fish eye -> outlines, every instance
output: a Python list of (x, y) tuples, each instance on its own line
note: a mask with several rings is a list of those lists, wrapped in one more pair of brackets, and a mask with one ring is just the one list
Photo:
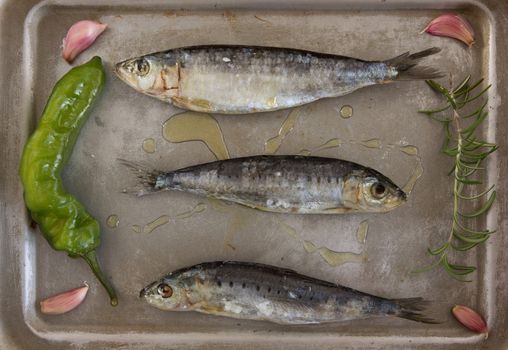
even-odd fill
[(164, 298), (168, 298), (172, 296), (173, 292), (173, 289), (168, 285), (164, 283), (161, 283), (157, 288), (158, 294)]
[(375, 198), (380, 199), (386, 196), (387, 190), (386, 186), (380, 182), (375, 182), (371, 187), (371, 193)]
[(140, 59), (136, 61), (136, 68), (139, 74), (139, 75), (143, 76), (147, 75), (150, 69), (150, 66), (146, 59)]

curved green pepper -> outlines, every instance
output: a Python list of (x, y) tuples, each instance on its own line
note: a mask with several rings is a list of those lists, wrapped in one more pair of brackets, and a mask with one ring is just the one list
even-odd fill
[(104, 85), (105, 75), (100, 57), (96, 56), (86, 63), (72, 69), (59, 80), (54, 87), (37, 128), (24, 147), (20, 168), (20, 175), (24, 190), (24, 197), (27, 206), (48, 242), (55, 250), (67, 252), (71, 257), (81, 257), (85, 259), (98, 279), (108, 292), (112, 305), (117, 305), (117, 297), (112, 287), (101, 271), (97, 259), (95, 249), (100, 245), (100, 225), (85, 209), (81, 203), (64, 189), (61, 178), (61, 171), (71, 154), (80, 130)]

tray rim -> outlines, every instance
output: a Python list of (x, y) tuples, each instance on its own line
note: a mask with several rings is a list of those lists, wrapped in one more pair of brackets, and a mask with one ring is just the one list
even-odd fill
[[(1, 152), (4, 159), (17, 165), (19, 156), (15, 151), (26, 137), (13, 136), (8, 125), (19, 126), (22, 122), (12, 116), (29, 113), (31, 106), (18, 103), (26, 98), (32, 100), (30, 88), (32, 84), (27, 61), (15, 70), (8, 71), (8, 63), (18, 59), (29, 60), (26, 54), (28, 47), (27, 37), (22, 38), (17, 34), (23, 47), (17, 46), (15, 50), (0, 50), (0, 63), (2, 77), (10, 76), (14, 86), (10, 89), (0, 85), (0, 96), (11, 96), (5, 112), (0, 121), (0, 141), (8, 145)], [(491, 9), (496, 5), (508, 13), (508, 4), (496, 4), (496, 0), (474, 1), (450, 1), (444, 6), (436, 6), (440, 1), (435, 0), (424, 2), (423, 7), (416, 1), (395, 0), (387, 4), (389, 10), (402, 9), (429, 9), (454, 8), (462, 6), (473, 6), (482, 9), (489, 17), (491, 28), (489, 51), (490, 60), (489, 77), (491, 81), (498, 81), (494, 93), (504, 92), (505, 97), (508, 90), (506, 73), (496, 77), (494, 72), (502, 72), (502, 60), (498, 60), (495, 54), (498, 44), (508, 33), (508, 26), (505, 21), (497, 21)], [(18, 228), (20, 236), (13, 238), (9, 235), (9, 241), (0, 240), (0, 272), (9, 274), (15, 281), (15, 272), (20, 272), (22, 285), (28, 282), (35, 274), (27, 268), (34, 257), (19, 248), (34, 243), (26, 229)], [(17, 171), (6, 169), (5, 174), (0, 172), (0, 215), (6, 218), (0, 227), (0, 233), (4, 238), (10, 227), (16, 227), (18, 223), (13, 223), (19, 206), (9, 205), (8, 198), (19, 197), (21, 190), (17, 177)], [(494, 266), (507, 266), (508, 261), (495, 251), (493, 239), (486, 247), (485, 258), (488, 271), (497, 276), (482, 276), (482, 283), (490, 295), (486, 300), (496, 300), (498, 296), (508, 295), (495, 288), (499, 269)], [(0, 20), (6, 17), (6, 8), (17, 8), (27, 21), (38, 11), (43, 10), (48, 6), (83, 6), (79, 0), (61, 1), (43, 1), (38, 4), (36, 0), (29, 0), (25, 3), (6, 0), (0, 3)], [(325, 9), (338, 7), (361, 9), (365, 6), (372, 6), (385, 9), (384, 5), (372, 0), (366, 0), (359, 5), (353, 1), (344, 1), (338, 4), (331, 1), (321, 0), (313, 4), (308, 4), (303, 0), (290, 1), (294, 9)], [(172, 336), (176, 344), (191, 339), (224, 343), (242, 340), (244, 335), (227, 332), (216, 334), (190, 332)], [(40, 332), (34, 328), (30, 328), (23, 318), (23, 324), (32, 335), (39, 339), (33, 345), (43, 339), (75, 342), (81, 338), (85, 343), (93, 333)], [(274, 5), (268, 2), (259, 2), (252, 8), (252, 3), (246, 0), (224, 0), (216, 9), (247, 9), (251, 8), (276, 9), (281, 3)], [(210, 4), (203, 5), (200, 0), (163, 2), (156, 0), (148, 0), (145, 4), (167, 8), (184, 6), (190, 10), (203, 9), (210, 9)], [(267, 341), (284, 339), (296, 343), (312, 341), (304, 338), (315, 338), (306, 333), (299, 337), (292, 333), (284, 336), (261, 333), (256, 335), (249, 335), (251, 341)], [(436, 337), (432, 340), (453, 344), (477, 343), (482, 337), (474, 335), (467, 337)], [(506, 325), (508, 320), (499, 321), (500, 311), (495, 312), (496, 302), (487, 303), (489, 323)], [(95, 340), (110, 342), (125, 342), (126, 334), (101, 334)], [(151, 333), (145, 334), (136, 333), (131, 335), (135, 343), (147, 337), (146, 343), (159, 343), (157, 334)], [(499, 142), (502, 147), (507, 142), (497, 135), (499, 129), (490, 125), (501, 121), (497, 120), (489, 124), (488, 135)], [(19, 286), (22, 303), (16, 307), (21, 308), (24, 318), (30, 306), (26, 301), (31, 296), (24, 294), (24, 288)], [(507, 209), (498, 204), (489, 216), (489, 221), (504, 222), (498, 218)], [(496, 159), (489, 164), (500, 164), (496, 171), (489, 171), (489, 177), (499, 178), (499, 173), (507, 164), (499, 160), (496, 153)], [(4, 321), (0, 319), (0, 344), (5, 340), (9, 341), (9, 333)], [(390, 344), (394, 337), (372, 336), (378, 344)], [(413, 344), (428, 344), (428, 337), (410, 337)], [(356, 341), (362, 337), (335, 335), (345, 342)], [(102, 1), (94, 0), (83, 5), (87, 7), (103, 7)], [(114, 1), (121, 7), (136, 6), (134, 1)], [(8, 256), (16, 256), (14, 269), (8, 270)], [(499, 112), (506, 103), (501, 100), (496, 107)], [(0, 26), (0, 39), (5, 36), (5, 28)], [(497, 181), (500, 194), (505, 187), (501, 182)], [(4, 287), (0, 291), (0, 299), (6, 295)], [(167, 334), (161, 333), (161, 342), (166, 340)], [(331, 337), (329, 343), (335, 343), (337, 337)], [(508, 275), (504, 274), (504, 281), (508, 281)], [(16, 91), (23, 91), (16, 98)], [(5, 45), (2, 40), (0, 49)], [(15, 342), (6, 344), (14, 346)], [(498, 203), (502, 201), (501, 194)], [(3, 254), (7, 249), (9, 254)], [(505, 311), (508, 305), (503, 305)], [(508, 345), (508, 339), (503, 345)], [(11, 47), (16, 45), (10, 42)]]

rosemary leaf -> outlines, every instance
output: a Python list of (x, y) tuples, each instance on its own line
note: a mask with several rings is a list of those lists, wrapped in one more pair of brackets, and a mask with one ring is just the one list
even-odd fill
[(473, 248), (479, 244), (480, 243), (464, 243), (466, 244), (456, 245), (452, 245), (453, 249), (457, 250), (458, 251), (466, 251)]
[(457, 194), (458, 197), (465, 200), (474, 200), (479, 198), (485, 195), (491, 191), (495, 188), (495, 185), (492, 185), (486, 190), (476, 195), (470, 196), (463, 196), (460, 192), (458, 193)]
[(496, 191), (493, 191), (489, 197), (487, 201), (482, 208), (475, 212), (471, 213), (464, 214), (459, 212), (459, 215), (466, 218), (475, 218), (485, 213), (490, 209), (493, 204), (496, 197)]
[(449, 109), (451, 107), (448, 105), (444, 106), (444, 107), (432, 110), (423, 110), (417, 111), (420, 113), (427, 114), (427, 115), (439, 113), (445, 111)]
[(467, 90), (469, 86), (468, 84), (469, 84), (471, 77), (471, 75), (467, 75), (462, 82), (458, 84), (458, 85), (453, 91), (453, 93), (455, 97), (460, 96), (457, 94), (459, 94), (463, 91)]
[(494, 232), (489, 230), (484, 230), (480, 231), (474, 230), (470, 228), (465, 227), (459, 220), (454, 220), (454, 223), (463, 231), (473, 234), (490, 234)]
[(482, 78), (472, 85), (471, 86), (467, 86), (466, 88), (459, 92), (454, 94), (455, 98), (457, 98), (461, 96), (465, 93), (468, 93), (472, 91), (481, 84), (484, 80), (483, 78)]
[(486, 240), (490, 236), (486, 235), (474, 237), (470, 236), (469, 237), (462, 234), (455, 230), (453, 232), (453, 236), (459, 240), (468, 243), (475, 243), (477, 244), (482, 242)]
[(428, 250), (429, 254), (434, 255), (439, 255), (445, 251), (449, 246), (449, 243), (447, 242), (438, 248), (434, 250), (430, 250), (430, 247)]
[(478, 116), (483, 110), (486, 106), (488, 102), (488, 100), (486, 100), (482, 106), (479, 109), (468, 115), (462, 116), (463, 119), (467, 119), (472, 117), (474, 116)]
[(464, 106), (470, 102), (471, 102), (482, 96), (491, 86), (492, 85), (488, 85), (486, 88), (476, 95), (474, 97), (468, 98), (461, 102), (461, 104), (459, 107), (459, 109), (463, 108)]
[[(472, 123), (466, 128), (461, 131), (462, 134), (465, 135), (471, 135), (482, 122), (487, 117), (488, 113), (484, 113), (482, 112), (476, 119), (473, 123)], [(468, 138), (467, 136), (464, 138)]]

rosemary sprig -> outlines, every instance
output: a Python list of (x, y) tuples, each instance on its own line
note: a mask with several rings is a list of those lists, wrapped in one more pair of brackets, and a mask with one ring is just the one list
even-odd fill
[[(478, 132), (478, 128), (487, 117), (487, 100), (480, 107), (470, 114), (461, 115), (462, 109), (470, 103), (482, 97), (490, 87), (490, 85), (478, 92), (483, 79), (471, 84), (471, 77), (467, 76), (463, 81), (454, 88), (447, 89), (433, 80), (426, 81), (430, 87), (446, 99), (446, 105), (436, 109), (418, 111), (443, 124), (445, 132), (445, 138), (441, 151), (454, 159), (454, 164), (449, 173), (453, 180), (453, 209), (451, 227), (446, 241), (434, 249), (428, 249), (428, 253), (436, 259), (432, 264), (417, 271), (428, 271), (441, 266), (452, 277), (461, 281), (468, 281), (467, 276), (476, 270), (476, 266), (461, 265), (451, 262), (449, 255), (451, 251), (467, 251), (486, 241), (494, 231), (488, 230), (477, 230), (474, 226), (475, 220), (487, 213), (496, 199), (495, 184), (482, 191), (477, 191), (478, 186), (483, 185), (481, 173), (485, 170), (481, 165), (487, 157), (498, 149), (497, 145), (482, 140)], [(470, 212), (465, 212), (463, 208), (469, 202), (478, 208)]]

